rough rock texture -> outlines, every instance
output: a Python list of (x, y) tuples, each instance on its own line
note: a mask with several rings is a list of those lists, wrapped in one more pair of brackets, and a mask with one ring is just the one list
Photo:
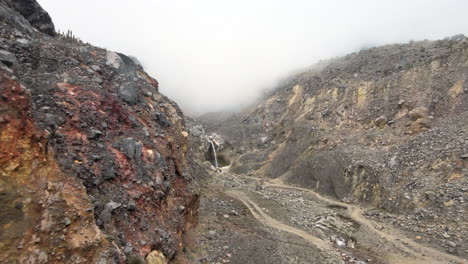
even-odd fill
[(5, 4), (17, 12), (27, 20), (30, 24), (32, 26), (38, 30), (51, 36), (55, 36), (55, 27), (49, 14), (44, 10), (42, 8), (35, 0), (3, 0), (1, 1), (5, 6)]
[(189, 167), (193, 170), (192, 174), (194, 175), (196, 182), (203, 186), (208, 178), (207, 168), (208, 170), (209, 168), (205, 158), (206, 154), (209, 150), (210, 146), (208, 142), (208, 138), (203, 127), (194, 120), (186, 117), (187, 126), (188, 140), (188, 151), (192, 154), (188, 157)]
[(176, 104), (159, 93), (157, 81), (146, 74), (140, 65), (125, 55), (108, 51), (59, 36), (52, 38), (53, 26), (47, 13), (34, 1), (0, 2), (0, 207), (0, 263), (142, 263), (150, 253), (163, 259), (172, 259), (182, 246), (182, 237), (185, 231), (196, 223), (198, 206), (198, 188), (187, 162), (188, 138), (182, 113)]
[(286, 182), (314, 189), (348, 202), (361, 202), (381, 210), (382, 221), (389, 221), (419, 235), (428, 235), (432, 241), (446, 248), (448, 252), (466, 257), (468, 248), (466, 221), (467, 217), (466, 205), (468, 185), (468, 137), (468, 39), (461, 35), (442, 40), (417, 42), (373, 48), (321, 63), (286, 80), (276, 89), (256, 106), (239, 116), (217, 122), (207, 121), (207, 132), (217, 131), (239, 149), (231, 171), (239, 173), (255, 173), (260, 176), (280, 178)]

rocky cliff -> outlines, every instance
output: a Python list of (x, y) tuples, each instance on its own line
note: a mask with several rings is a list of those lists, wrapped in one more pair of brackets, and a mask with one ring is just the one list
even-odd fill
[(176, 104), (158, 92), (158, 82), (150, 77), (137, 62), (125, 55), (84, 44), (74, 38), (56, 35), (50, 16), (33, 0), (15, 1), (3, 0), (0, 4), (0, 204), (0, 263), (141, 263), (162, 263), (174, 257), (182, 247), (182, 238), (185, 231), (197, 222), (198, 188), (187, 162), (188, 138), (182, 113)]
[(261, 177), (274, 178), (289, 183), (313, 189), (346, 202), (365, 204), (376, 209), (368, 215), (382, 221), (386, 221), (402, 228), (420, 239), (424, 234), (430, 237), (425, 243), (433, 243), (452, 253), (467, 256), (466, 223), (467, 216), (466, 206), (468, 183), (468, 39), (462, 35), (442, 40), (414, 42), (373, 48), (322, 62), (287, 79), (257, 105), (236, 117), (217, 122), (205, 121), (205, 127), (222, 135), (238, 148), (230, 171), (241, 174), (254, 174)]

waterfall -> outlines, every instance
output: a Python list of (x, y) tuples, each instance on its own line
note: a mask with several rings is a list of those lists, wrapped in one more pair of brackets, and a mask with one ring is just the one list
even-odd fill
[(210, 140), (211, 146), (213, 151), (214, 157), (214, 161), (215, 169), (219, 168), (218, 167), (217, 155), (216, 153), (215, 146), (212, 140)]

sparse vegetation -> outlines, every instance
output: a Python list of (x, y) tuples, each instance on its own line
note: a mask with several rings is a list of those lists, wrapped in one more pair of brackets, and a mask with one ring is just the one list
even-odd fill
[(76, 37), (72, 31), (72, 30), (63, 31), (58, 30), (56, 36), (61, 39), (71, 42), (81, 44), (90, 45), (92, 44), (82, 41), (80, 38)]

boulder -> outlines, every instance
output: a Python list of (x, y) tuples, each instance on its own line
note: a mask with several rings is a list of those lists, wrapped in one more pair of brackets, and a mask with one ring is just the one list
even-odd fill
[(106, 64), (113, 67), (113, 68), (117, 69), (121, 68), (120, 67), (123, 63), (122, 59), (120, 57), (117, 53), (110, 51), (106, 53)]
[(426, 116), (427, 116), (428, 110), (426, 107), (418, 107), (416, 108), (415, 108), (408, 113), (409, 117), (414, 121)]
[(139, 97), (138, 88), (134, 83), (128, 82), (119, 87), (119, 95), (122, 99), (123, 100), (130, 105), (135, 105), (138, 101)]
[(387, 124), (387, 117), (383, 115), (374, 120), (376, 126), (382, 128)]
[(108, 51), (106, 55), (106, 64), (113, 67), (118, 73), (129, 79), (131, 79), (137, 76), (136, 71), (137, 70), (142, 68), (140, 65), (136, 64), (134, 60), (127, 56), (123, 54), (111, 51)]
[(16, 68), (18, 64), (18, 62), (15, 55), (12, 53), (4, 50), (0, 50), (0, 61), (5, 65), (10, 68)]
[(142, 144), (138, 142), (134, 139), (130, 137), (131, 138), (125, 138), (122, 143), (122, 149), (126, 156), (130, 159), (138, 159), (141, 157), (142, 149)]
[(160, 252), (156, 250), (153, 250), (146, 258), (146, 260), (148, 264), (167, 264), (168, 262), (168, 261), (164, 255)]

